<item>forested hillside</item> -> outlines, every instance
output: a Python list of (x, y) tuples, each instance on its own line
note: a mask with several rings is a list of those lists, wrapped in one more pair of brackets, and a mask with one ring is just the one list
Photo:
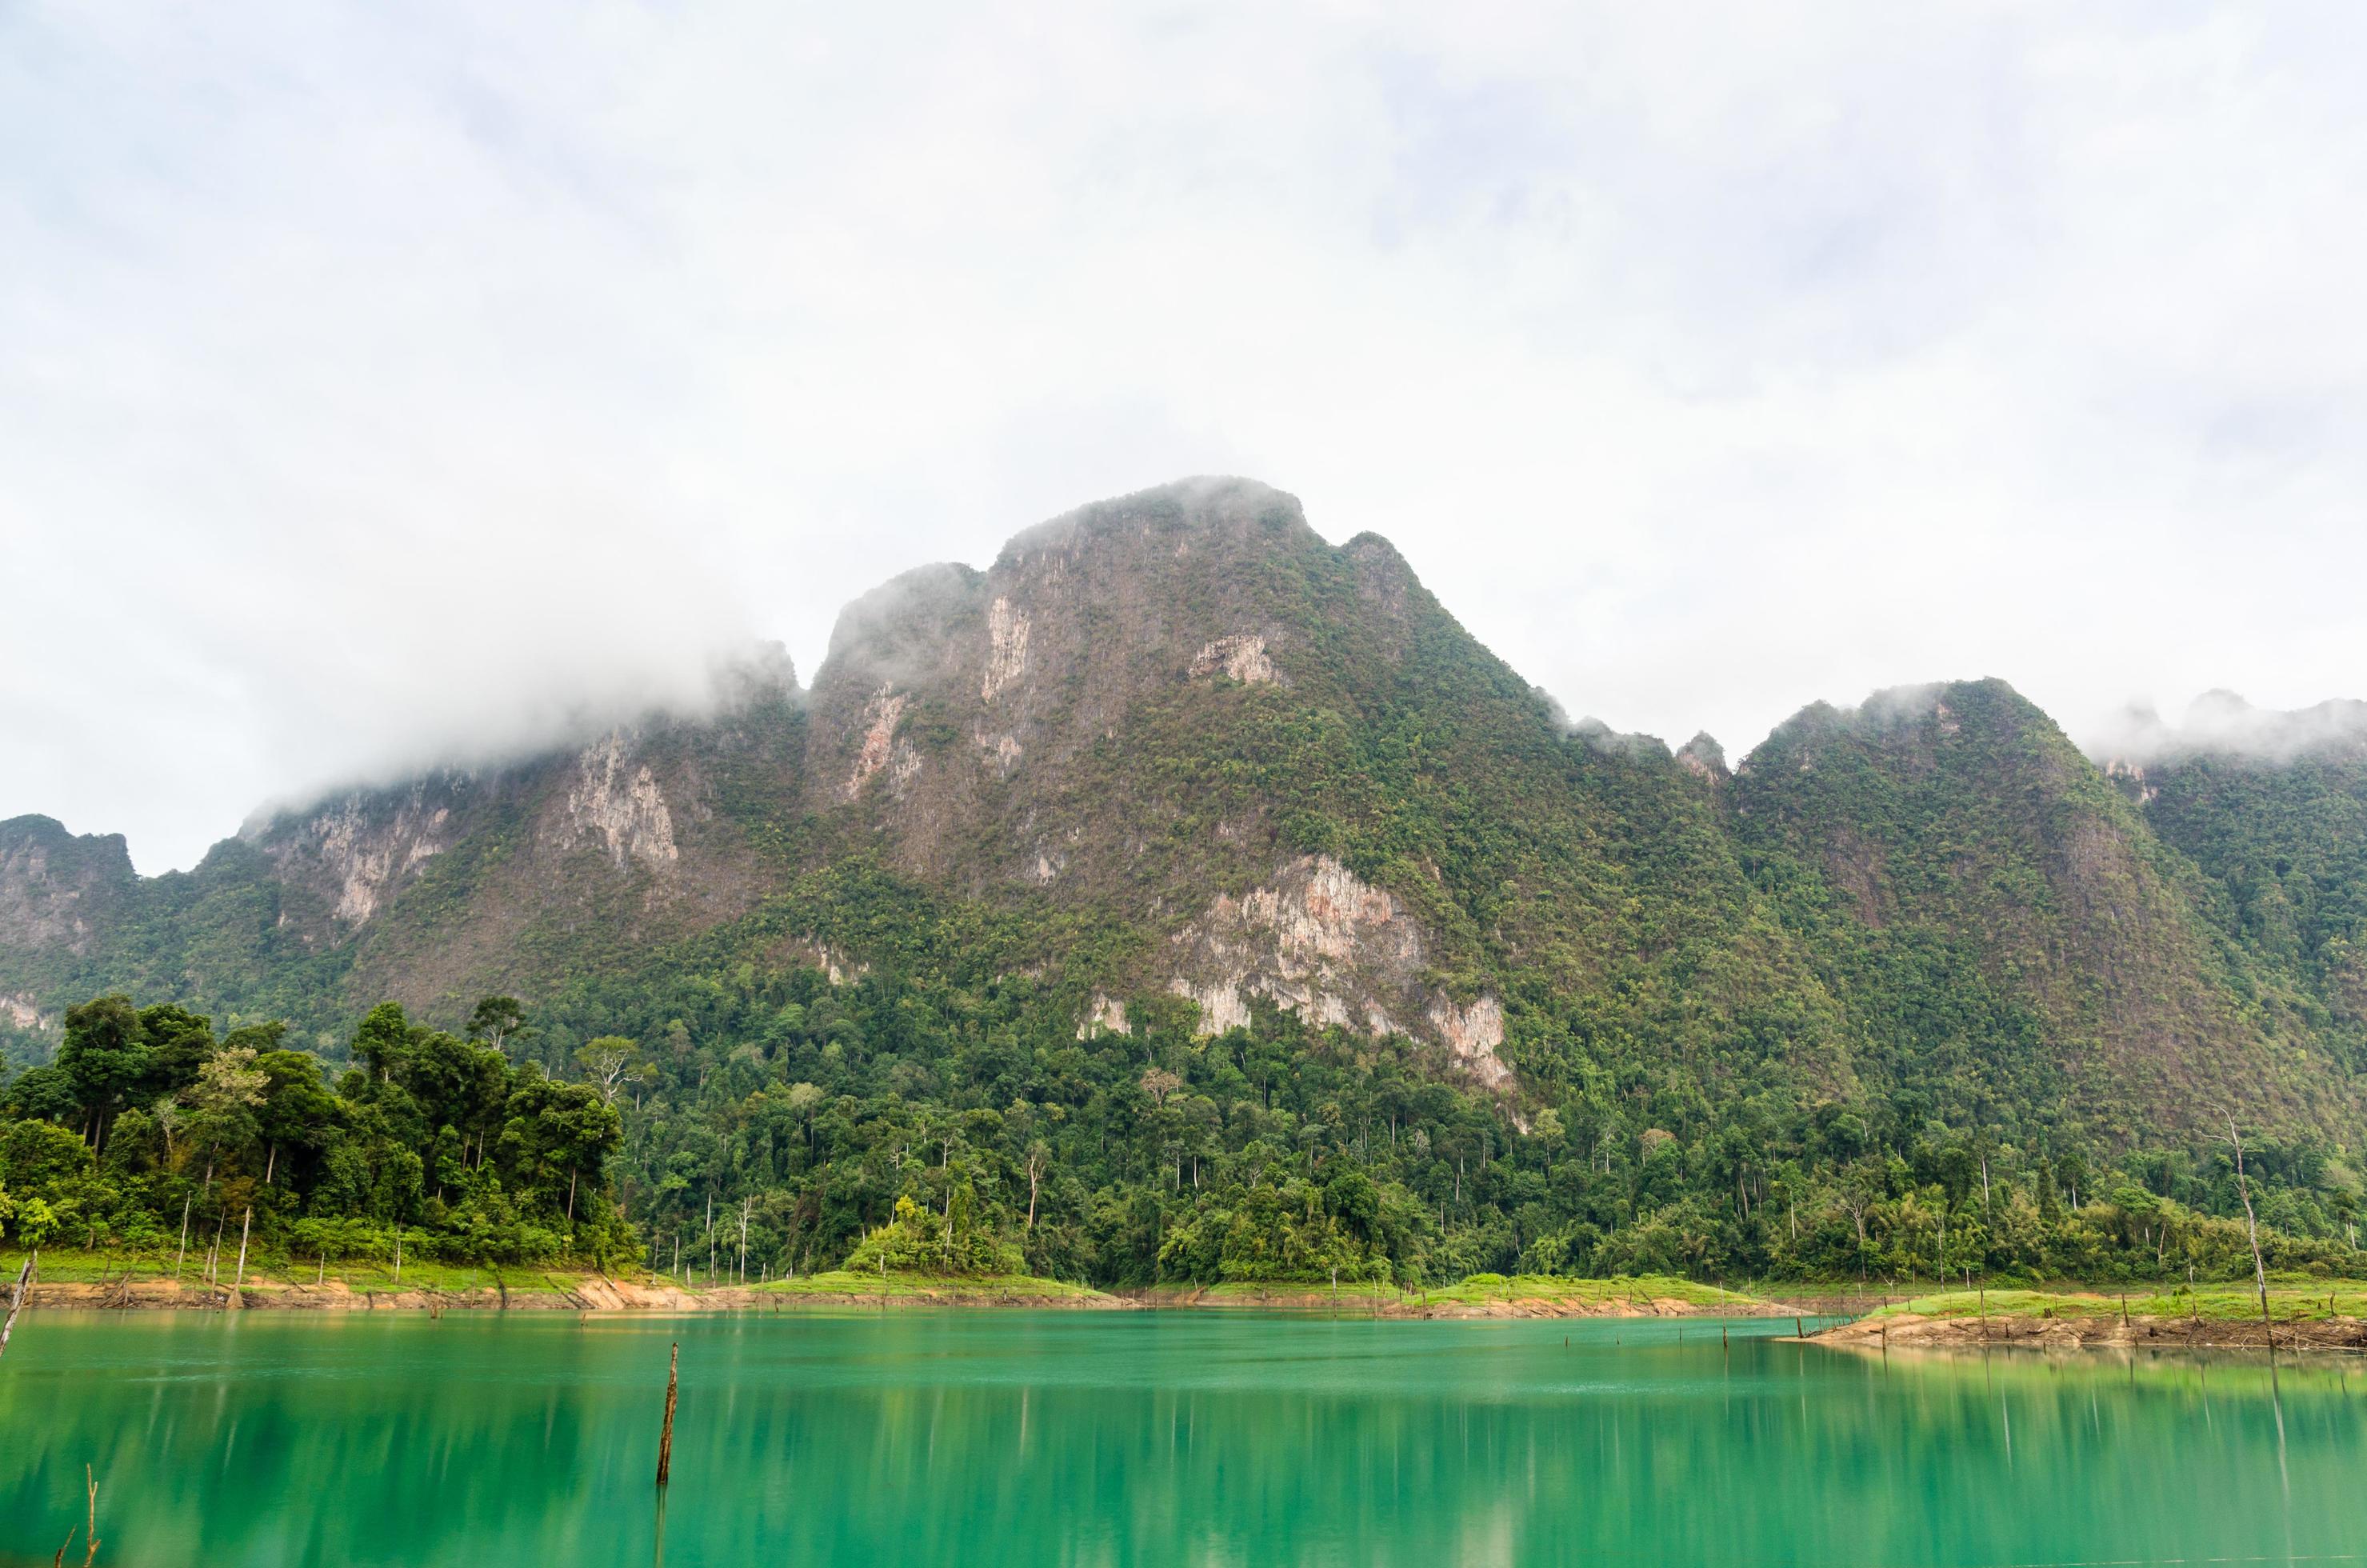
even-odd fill
[[(612, 1199), (646, 1247), (744, 1213), (764, 1268), (823, 1267), (893, 1221), (889, 1244), (1105, 1282), (1662, 1269), (1726, 1276), (1979, 1269), (2091, 1274), (2233, 1266), (2231, 1116), (2287, 1263), (2337, 1267), (2349, 1256), (2367, 1008), (2367, 744), (2339, 727), (2287, 756), (2187, 752), (2101, 767), (2000, 682), (1923, 687), (1801, 713), (1731, 770), (1706, 737), (1682, 750), (1572, 723), (1449, 617), (1382, 540), (1326, 545), (1286, 495), (1233, 481), (1192, 483), (1097, 506), (1019, 537), (989, 569), (925, 568), (848, 607), (810, 691), (777, 660), (752, 662), (702, 717), (657, 717), (523, 763), (443, 772), (259, 820), (190, 873), (137, 879), (119, 839), (76, 837), (43, 817), (0, 824), (0, 1020), (13, 1062), (4, 1190), (124, 1237), (172, 1210), (203, 1157), (268, 1190), (256, 1224), (349, 1221), (459, 1256), (592, 1256), (623, 1246)], [(311, 1142), (167, 1134), (174, 1118), (208, 1115), (210, 1077), (262, 1071), (306, 1088)], [(571, 1209), (526, 1125), (562, 1091), (616, 1116), (615, 1142), (570, 1157)], [(97, 1076), (67, 1009), (114, 992), (138, 1039), (106, 1049), (147, 1064)], [(276, 1019), (293, 1026), (248, 1062), (209, 1066)], [(171, 1072), (203, 1014), (221, 1038)], [(71, 1192), (62, 1134), (87, 1152)]]

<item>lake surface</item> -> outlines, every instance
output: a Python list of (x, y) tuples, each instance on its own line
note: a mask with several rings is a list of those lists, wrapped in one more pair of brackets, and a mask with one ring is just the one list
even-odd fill
[[(2275, 1385), (2259, 1359), (1872, 1358), (1763, 1336), (1790, 1324), (1741, 1324), (1725, 1349), (1716, 1322), (1384, 1322), (1206, 1312), (897, 1312), (672, 1319), (549, 1314), (28, 1314), (0, 1367), (0, 1562), (48, 1562), (82, 1514), (85, 1463), (99, 1475), (101, 1562), (124, 1565), (757, 1563), (1644, 1563), (1931, 1565), (2367, 1561), (2367, 1366), (2281, 1362)], [(669, 1342), (680, 1340), (683, 1374), (672, 1484), (661, 1520), (652, 1484)]]

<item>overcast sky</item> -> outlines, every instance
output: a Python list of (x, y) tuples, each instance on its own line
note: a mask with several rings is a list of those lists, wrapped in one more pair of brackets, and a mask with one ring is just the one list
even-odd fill
[(2367, 6), (2327, 4), (1819, 2), (1220, 6), (212, 5), (0, 0), (0, 815), (44, 811), (80, 831), (125, 831), (142, 871), (188, 865), (261, 801), (559, 728), (579, 709), (697, 691), (716, 646), (777, 637), (810, 676), (839, 605), (889, 574), (933, 558), (984, 563), (1016, 528), (1091, 499), (1200, 472), (1247, 473), (1297, 494), (1327, 538), (1384, 532), (1468, 627), (1573, 711), (1678, 740), (1706, 727), (1738, 755), (1801, 704), (1926, 678), (2002, 675), (2080, 730), (2136, 698), (2175, 711), (2213, 686), (2282, 707), (2367, 692)]

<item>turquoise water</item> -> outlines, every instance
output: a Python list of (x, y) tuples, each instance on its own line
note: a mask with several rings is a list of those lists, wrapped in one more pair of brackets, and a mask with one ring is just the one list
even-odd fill
[[(1386, 1322), (1202, 1313), (900, 1312), (691, 1318), (544, 1315), (31, 1314), (0, 1365), (0, 1562), (48, 1562), (84, 1511), (84, 1464), (99, 1476), (101, 1562), (131, 1565), (480, 1563), (1644, 1563), (1938, 1565), (2367, 1561), (2367, 1380), (2347, 1363), (2281, 1364), (2233, 1359), (1872, 1358), (1768, 1337), (1719, 1346), (1714, 1324), (1593, 1322)], [(680, 1340), (683, 1372), (673, 1480), (661, 1519), (652, 1483), (669, 1342)]]

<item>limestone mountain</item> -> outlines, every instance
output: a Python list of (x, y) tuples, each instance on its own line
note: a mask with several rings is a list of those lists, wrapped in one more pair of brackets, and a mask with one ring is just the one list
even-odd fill
[(753, 672), (708, 714), (646, 718), (526, 761), (436, 773), (261, 818), (188, 873), (136, 879), (119, 839), (76, 838), (43, 817), (0, 824), (0, 998), (26, 1040), (46, 1037), (62, 1006), (110, 987), (296, 1020), (321, 1040), (381, 996), (449, 1021), (488, 992), (524, 996), (558, 1036), (679, 1027), (635, 1009), (662, 977), (722, 987), (794, 966), (920, 984), (955, 1021), (991, 996), (1046, 1062), (1058, 1042), (1327, 1035), (1354, 1050), (1410, 1048), (1444, 1078), (1489, 1092), (1512, 1118), (1558, 1104), (1593, 1127), (1742, 1125), (1765, 1108), (1912, 1096), (1932, 1114), (2106, 1134), (2173, 1125), (2206, 1103), (2321, 1130), (2358, 1107), (2340, 1016), (2361, 882), (2339, 856), (2278, 887), (2328, 916), (2281, 949), (2203, 840), (2120, 790), (2035, 709), (1993, 682), (1803, 713), (1734, 768), (1705, 735), (1679, 751), (1568, 718), (1452, 619), (1382, 539), (1327, 544), (1287, 495), (1242, 480), (1193, 481), (1094, 506), (1022, 534), (984, 571), (946, 564), (907, 574), (847, 607), (808, 690), (781, 665)]
[(2193, 862), (2213, 883), (2210, 910), (2258, 964), (2295, 977), (2310, 1027), (2355, 1062), (2367, 1062), (2367, 702), (2335, 702), (2288, 714), (2258, 710), (2227, 693), (2214, 693), (2200, 701), (2181, 727), (2144, 724), (2105, 759), (2105, 771), (2160, 838)]
[(2257, 962), (2212, 919), (2213, 891), (2196, 865), (2168, 845), (2044, 713), (1998, 681), (1882, 692), (1854, 711), (1813, 707), (1778, 729), (1747, 761), (1733, 785), (1738, 835), (1758, 855), (1770, 889), (1792, 888), (1786, 910), (1862, 1026), (1892, 1031), (1905, 1058), (1986, 1057), (1991, 1081), (2024, 1102), (2062, 1106), (2068, 1120), (2201, 1122), (2224, 1107), (2326, 1125), (2351, 1106), (2349, 1066), (2296, 1006), (2286, 973)]

